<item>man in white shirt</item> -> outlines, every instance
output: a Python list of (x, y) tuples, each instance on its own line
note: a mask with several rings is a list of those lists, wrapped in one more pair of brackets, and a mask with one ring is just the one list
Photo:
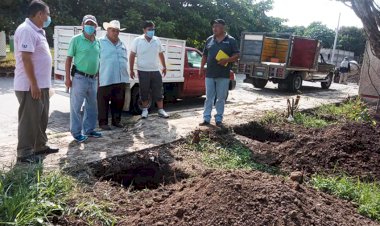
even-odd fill
[(159, 60), (163, 66), (162, 75), (166, 76), (166, 66), (164, 54), (164, 50), (158, 37), (154, 36), (155, 32), (155, 24), (151, 21), (145, 21), (143, 28), (144, 34), (136, 38), (133, 42), (130, 57), (130, 76), (133, 80), (135, 76), (134, 68), (135, 60), (137, 56), (137, 66), (139, 82), (140, 96), (143, 106), (141, 117), (146, 119), (148, 115), (149, 97), (151, 97), (153, 104), (155, 100), (158, 107), (158, 115), (164, 118), (168, 118), (169, 116), (163, 108), (163, 90), (162, 77), (160, 71)]
[(16, 62), (14, 84), (15, 93), (19, 103), (18, 120), (18, 132), (17, 161), (20, 162), (34, 163), (39, 161), (39, 155), (58, 152), (58, 149), (53, 149), (46, 145), (48, 140), (46, 132), (49, 114), (49, 90), (51, 86), (52, 60), (49, 46), (46, 38), (46, 34), (44, 30), (51, 22), (49, 7), (43, 1), (35, 0), (29, 4), (28, 11), (29, 17), (16, 29), (15, 36), (15, 54)]

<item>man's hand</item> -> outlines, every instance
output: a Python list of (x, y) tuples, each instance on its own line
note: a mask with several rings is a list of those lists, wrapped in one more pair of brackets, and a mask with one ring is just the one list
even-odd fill
[(134, 70), (131, 70), (130, 73), (130, 78), (133, 79), (135, 78), (135, 74)]
[(40, 99), (41, 97), (41, 90), (38, 86), (37, 84), (33, 84), (32, 86), (31, 84), (31, 94), (33, 99)]
[(164, 68), (162, 70), (162, 76), (165, 77), (167, 72), (167, 70), (168, 69)]
[(68, 89), (72, 87), (72, 82), (70, 78), (70, 77), (66, 79), (65, 84)]
[(218, 62), (219, 65), (224, 66), (231, 61), (229, 61), (229, 58), (228, 58), (224, 59), (222, 59), (219, 61)]

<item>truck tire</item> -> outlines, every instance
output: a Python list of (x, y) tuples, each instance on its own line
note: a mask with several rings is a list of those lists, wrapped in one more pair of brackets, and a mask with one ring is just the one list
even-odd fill
[(329, 88), (331, 85), (333, 81), (333, 73), (329, 73), (327, 77), (328, 81), (326, 82), (321, 82), (321, 85), (322, 89), (329, 89)]
[(253, 83), (252, 83), (255, 88), (264, 88), (268, 82), (269, 81), (265, 79), (253, 78)]
[[(142, 102), (140, 98), (139, 92), (139, 88), (138, 87), (134, 87), (132, 90), (131, 94), (131, 98), (130, 109), (131, 113), (135, 115), (138, 115), (142, 113)], [(149, 100), (148, 108), (150, 108), (152, 104), (152, 101), (150, 97)]]
[(302, 82), (303, 80), (301, 75), (297, 74), (292, 74), (294, 75), (289, 75), (287, 79), (288, 79), (288, 90), (291, 92), (296, 92), (302, 88)]

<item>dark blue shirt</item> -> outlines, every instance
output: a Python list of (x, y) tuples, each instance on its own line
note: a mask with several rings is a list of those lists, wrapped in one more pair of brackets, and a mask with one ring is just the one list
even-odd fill
[(230, 57), (240, 52), (237, 45), (237, 41), (230, 35), (226, 34), (225, 38), (219, 43), (215, 38), (214, 40), (214, 36), (210, 36), (206, 41), (203, 53), (207, 58), (207, 68), (206, 77), (213, 78), (229, 78), (230, 71), (233, 64), (229, 63), (227, 66), (219, 65), (217, 59), (216, 61), (216, 56), (221, 49), (224, 52)]

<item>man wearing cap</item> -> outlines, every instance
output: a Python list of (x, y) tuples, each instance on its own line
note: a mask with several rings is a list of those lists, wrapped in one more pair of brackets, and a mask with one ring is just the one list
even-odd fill
[(53, 153), (58, 151), (58, 149), (53, 149), (46, 145), (48, 140), (46, 132), (49, 114), (49, 89), (51, 85), (52, 59), (44, 28), (48, 27), (51, 21), (49, 8), (47, 4), (42, 1), (34, 0), (29, 4), (28, 11), (29, 17), (16, 29), (15, 36), (15, 56), (16, 62), (14, 84), (14, 88), (16, 96), (20, 105), (18, 112), (18, 133), (17, 156), (17, 162), (29, 162), (34, 163), (39, 161), (39, 155)]
[(107, 32), (106, 36), (100, 39), (101, 50), (100, 55), (100, 68), (99, 77), (98, 100), (98, 113), (99, 127), (104, 130), (111, 130), (111, 128), (108, 124), (108, 120), (109, 102), (111, 102), (111, 109), (112, 125), (121, 128), (121, 115), (124, 103), (125, 97), (126, 86), (129, 80), (128, 69), (127, 64), (128, 62), (126, 45), (119, 39), (119, 32), (125, 29), (120, 29), (120, 22), (117, 20), (113, 20), (107, 24), (107, 22), (103, 23), (103, 27)]
[(130, 75), (133, 80), (135, 78), (134, 65), (136, 56), (137, 58), (137, 66), (139, 82), (140, 96), (142, 102), (143, 108), (141, 116), (143, 119), (148, 117), (149, 95), (153, 101), (156, 101), (158, 108), (158, 115), (164, 118), (168, 118), (169, 116), (163, 108), (163, 86), (159, 62), (160, 60), (163, 67), (162, 71), (162, 75), (166, 76), (166, 66), (164, 54), (164, 50), (158, 37), (154, 36), (155, 32), (155, 24), (151, 21), (146, 21), (143, 26), (143, 30), (144, 34), (135, 39), (132, 44), (130, 56)]
[[(205, 83), (206, 87), (206, 98), (204, 106), (203, 122), (199, 124), (202, 126), (210, 124), (213, 105), (216, 96), (215, 110), (216, 109), (215, 121), (218, 128), (223, 126), (222, 122), (223, 118), (225, 101), (228, 93), (229, 85), (229, 75), (232, 67), (232, 63), (237, 61), (239, 57), (239, 51), (236, 40), (225, 32), (225, 21), (221, 19), (217, 19), (211, 22), (213, 33), (206, 41), (201, 62), (200, 75), (203, 71), (207, 61), (207, 67)], [(221, 58), (218, 56), (225, 56)]]
[[(67, 88), (71, 88), (70, 97), (70, 126), (71, 134), (77, 142), (83, 142), (89, 138), (87, 137), (93, 137), (97, 138), (102, 136), (101, 133), (95, 131), (98, 113), (97, 106), (97, 90), (98, 82), (97, 78), (99, 67), (100, 49), (100, 45), (99, 41), (96, 37), (96, 27), (98, 26), (96, 18), (91, 15), (85, 15), (82, 22), (83, 33), (73, 37), (69, 45), (68, 54), (65, 67), (66, 75), (66, 84)], [(82, 105), (84, 110), (83, 119), (81, 113)], [(71, 66), (74, 57), (74, 64), (72, 69)]]

